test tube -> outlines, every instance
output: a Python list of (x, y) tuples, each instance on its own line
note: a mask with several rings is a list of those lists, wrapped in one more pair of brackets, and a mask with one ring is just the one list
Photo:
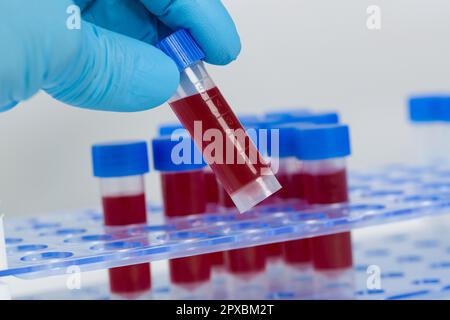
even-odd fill
[[(204, 167), (204, 176), (206, 185), (205, 192), (206, 192), (207, 210), (208, 212), (212, 212), (217, 211), (219, 202), (218, 185), (216, 178), (213, 172), (209, 166)], [(180, 133), (185, 130), (181, 123), (167, 123), (160, 126), (158, 130), (159, 136), (163, 136), (175, 134)]]
[[(205, 168), (205, 175), (207, 190), (207, 208), (209, 212), (221, 211), (226, 210), (232, 208), (236, 208), (231, 198), (225, 190), (218, 181), (212, 169), (209, 166)], [(238, 118), (241, 123), (244, 124), (249, 121), (256, 122), (258, 117), (254, 115), (239, 115)]]
[(162, 40), (157, 46), (175, 61), (180, 71), (180, 85), (176, 93), (169, 101), (170, 106), (202, 152), (205, 159), (220, 182), (232, 199), (239, 211), (243, 212), (248, 210), (280, 189), (281, 187), (270, 168), (263, 160), (255, 146), (250, 140), (238, 119), (208, 74), (202, 61), (206, 56), (187, 30), (182, 29)]
[(449, 157), (445, 143), (446, 143), (444, 131), (445, 125), (445, 106), (448, 102), (448, 98), (440, 94), (436, 95), (423, 95), (413, 96), (409, 98), (408, 103), (409, 118), (412, 124), (412, 140), (415, 151), (416, 164), (423, 165), (431, 165), (440, 164), (448, 162)]
[[(110, 227), (124, 226), (138, 224), (143, 224), (147, 222), (147, 215), (144, 182), (144, 174), (149, 172), (147, 148), (146, 141), (131, 141), (121, 143), (99, 144), (93, 145), (92, 149), (93, 171), (95, 177), (99, 178), (105, 226)], [(151, 275), (149, 262), (135, 265), (113, 268), (109, 269), (110, 289), (114, 297), (130, 299), (141, 298), (150, 293), (151, 285)]]
[[(299, 210), (305, 209), (304, 194), (304, 188), (301, 187), (303, 179), (301, 167), (302, 162), (297, 159), (295, 155), (296, 136), (295, 127), (307, 124), (337, 124), (340, 118), (338, 112), (313, 112), (308, 110), (300, 109), (300, 110), (288, 112), (273, 112), (266, 114), (265, 119), (271, 129), (279, 129), (279, 146), (270, 145), (272, 170), (277, 171), (276, 175), (283, 188), (277, 194), (282, 198), (283, 202), (289, 204)], [(274, 152), (280, 155), (273, 154)]]
[(266, 274), (266, 251), (265, 246), (258, 246), (250, 247), (239, 249), (229, 250), (224, 253), (225, 257), (225, 262), (227, 273), (227, 290), (230, 298), (234, 300), (259, 300), (266, 299), (269, 292), (269, 283)]
[[(158, 137), (152, 141), (154, 165), (155, 169), (160, 171), (164, 213), (167, 218), (171, 218), (196, 214), (201, 214), (206, 212), (204, 169), (206, 165), (190, 137), (181, 135), (177, 137)], [(212, 254), (203, 254), (182, 258), (169, 259), (170, 277), (172, 284), (173, 297), (177, 299), (207, 299), (212, 298), (212, 289), (210, 283)]]
[[(227, 297), (238, 300), (247, 299), (265, 299), (269, 293), (270, 285), (266, 275), (266, 261), (268, 255), (275, 256), (277, 255), (278, 248), (277, 244), (270, 245), (266, 245), (250, 247), (239, 249), (230, 250), (223, 252), (224, 262), (226, 275), (225, 278), (227, 290)], [(227, 212), (231, 214), (236, 211), (236, 206), (229, 195), (218, 181), (219, 211), (226, 213)], [(256, 127), (255, 118), (250, 119), (244, 119), (245, 124), (247, 129)], [(256, 144), (258, 139), (252, 134), (250, 136)], [(267, 199), (259, 204), (260, 205), (270, 199)]]
[[(303, 163), (305, 198), (308, 206), (337, 204), (348, 202), (346, 163), (345, 158), (351, 154), (350, 147), (349, 129), (347, 125), (322, 125), (318, 126), (306, 126), (298, 129), (298, 142), (297, 156)], [(353, 297), (354, 288), (351, 232), (342, 232), (334, 234), (310, 238), (311, 255), (315, 272), (315, 293), (317, 298), (349, 299)]]
[[(296, 151), (296, 137), (297, 131), (294, 127), (287, 125), (269, 125), (269, 130), (277, 130), (277, 134), (270, 133), (271, 139), (269, 148), (270, 161), (272, 169), (283, 188), (276, 193), (277, 200), (276, 207), (281, 210), (292, 207), (298, 209), (303, 203), (297, 197), (298, 186), (294, 185), (293, 180), (294, 175), (301, 169), (300, 161), (295, 157)], [(267, 260), (267, 271), (269, 278), (271, 292), (276, 294), (285, 291), (286, 284), (285, 273), (285, 268), (283, 256), (283, 242), (276, 243), (265, 245)]]
[[(226, 196), (228, 201), (230, 202), (233, 208), (235, 208), (234, 204), (228, 194), (225, 192), (216, 179), (215, 175), (209, 166), (204, 167), (205, 190), (206, 206), (208, 213), (222, 211), (223, 209), (220, 198)], [(224, 252), (216, 252), (209, 254), (210, 258), (213, 288), (213, 299), (222, 299), (226, 298), (227, 292), (226, 294), (225, 271)]]

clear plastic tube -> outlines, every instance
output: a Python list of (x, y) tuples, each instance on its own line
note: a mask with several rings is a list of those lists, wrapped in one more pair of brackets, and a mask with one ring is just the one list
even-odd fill
[[(100, 187), (102, 198), (105, 226), (110, 227), (146, 223), (147, 221), (144, 179), (144, 175), (135, 175), (135, 176), (104, 178), (100, 179)], [(149, 295), (151, 287), (150, 263), (144, 263), (130, 266), (118, 267), (109, 269), (110, 288), (113, 295), (119, 298), (134, 299)]]
[[(170, 218), (195, 214), (206, 213), (205, 181), (203, 169), (198, 170), (167, 172), (161, 172), (161, 181), (165, 216)], [(175, 299), (212, 299), (211, 272), (211, 267), (212, 259), (214, 254), (205, 254), (190, 257), (173, 259), (169, 261), (170, 277), (172, 284), (172, 297)]]
[[(312, 260), (315, 272), (315, 286), (314, 290), (317, 298), (332, 299), (350, 299), (353, 297), (354, 285), (354, 280), (352, 250), (351, 233), (347, 232), (310, 238)], [(311, 161), (304, 161), (303, 165), (305, 192), (305, 196), (306, 202), (310, 205), (323, 205), (339, 203), (344, 203), (348, 201), (348, 195), (346, 165), (345, 158), (336, 158), (332, 159)]]
[[(272, 169), (281, 185), (282, 185), (282, 189), (269, 199), (267, 205), (276, 207), (280, 209), (293, 206), (299, 207), (299, 201), (296, 199), (295, 194), (297, 187), (294, 183), (294, 175), (300, 168), (300, 161), (294, 157), (286, 157), (282, 158), (270, 158), (270, 162)], [(286, 286), (285, 271), (286, 268), (283, 257), (283, 242), (264, 245), (265, 249), (267, 262), (267, 274), (270, 292), (275, 295), (283, 292)]]
[(269, 283), (266, 274), (266, 254), (264, 245), (246, 248), (231, 250), (225, 252), (225, 262), (227, 270), (227, 289), (230, 299), (243, 300), (241, 299), (256, 300), (266, 299), (269, 293)]
[(168, 102), (182, 124), (188, 131), (223, 187), (230, 196), (240, 212), (246, 211), (265, 199), (280, 189), (280, 185), (270, 168), (264, 161), (253, 143), (246, 133), (238, 119), (208, 74), (201, 61), (181, 71), (180, 85), (176, 93)]
[(448, 164), (450, 158), (447, 146), (447, 143), (450, 124), (443, 122), (416, 122), (412, 124), (412, 139), (416, 161), (417, 164), (422, 165)]

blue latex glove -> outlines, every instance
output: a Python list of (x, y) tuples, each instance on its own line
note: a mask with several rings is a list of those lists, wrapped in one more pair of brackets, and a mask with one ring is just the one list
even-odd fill
[[(236, 58), (240, 51), (240, 40), (232, 20), (219, 0), (11, 0), (0, 0), (0, 111), (8, 110), (21, 101), (34, 95), (38, 90), (43, 89), (57, 99), (71, 105), (93, 109), (115, 111), (140, 111), (162, 104), (175, 92), (179, 79), (179, 73), (173, 61), (160, 51), (151, 45), (174, 30), (181, 28), (189, 29), (206, 54), (206, 61), (213, 64), (227, 64)], [(74, 22), (72, 11), (66, 12), (74, 3), (80, 7), (83, 19), (80, 30), (67, 28), (67, 21)]]

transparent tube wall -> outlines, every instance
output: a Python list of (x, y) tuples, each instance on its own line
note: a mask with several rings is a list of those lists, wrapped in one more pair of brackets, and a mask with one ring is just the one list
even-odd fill
[[(193, 66), (187, 68), (182, 71), (180, 85), (176, 93), (169, 103), (180, 121), (189, 132), (199, 149), (203, 151), (204, 157), (220, 182), (232, 199), (239, 211), (243, 212), (251, 208), (280, 189), (281, 187), (268, 165), (264, 162), (257, 149), (246, 133), (241, 124), (222, 95), (209, 76), (201, 61)], [(217, 137), (221, 140), (222, 144), (214, 153), (207, 152)]]

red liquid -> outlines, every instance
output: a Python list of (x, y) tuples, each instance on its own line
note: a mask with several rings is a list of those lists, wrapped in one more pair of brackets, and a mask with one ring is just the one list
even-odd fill
[(175, 284), (180, 285), (200, 284), (206, 282), (210, 279), (211, 268), (209, 255), (205, 254), (206, 255), (200, 255), (182, 258), (173, 259), (169, 260), (171, 282)]
[(234, 203), (231, 198), (222, 186), (218, 185), (219, 206), (226, 209), (236, 209), (236, 207)]
[[(258, 261), (260, 261), (258, 265), (262, 262), (264, 266), (263, 269), (264, 270), (266, 261), (265, 256), (275, 257), (278, 256), (281, 250), (282, 249), (278, 247), (282, 244), (275, 243), (257, 247), (258, 251), (253, 248), (237, 249), (224, 252), (225, 258), (225, 262), (231, 263), (234, 265), (226, 265), (227, 269), (231, 272), (240, 268), (237, 261), (239, 257), (244, 256), (248, 253), (252, 256), (256, 251), (263, 255)], [(219, 203), (220, 207), (227, 209), (235, 209), (236, 207), (230, 197), (222, 186), (219, 185)], [(244, 259), (242, 263), (247, 269), (251, 270), (250, 263)], [(255, 266), (253, 272), (260, 272), (259, 267)], [(262, 204), (273, 196), (260, 203)], [(263, 248), (262, 250), (259, 248)]]
[(266, 254), (264, 246), (257, 246), (253, 247), (231, 250), (225, 252), (225, 262), (227, 270), (231, 273), (242, 276), (251, 276), (257, 273), (265, 271), (266, 262), (265, 258)]
[(144, 292), (150, 290), (151, 286), (150, 263), (144, 263), (130, 266), (113, 268), (109, 269), (110, 288), (113, 293), (124, 294), (128, 294), (139, 293)]
[[(145, 194), (111, 197), (103, 197), (102, 201), (104, 216), (104, 221), (106, 226), (124, 226), (134, 224), (147, 223)], [(129, 295), (138, 294), (150, 290), (151, 286), (151, 272), (149, 263), (145, 263), (136, 265), (113, 268), (109, 269), (110, 291), (116, 294)]]
[(298, 200), (303, 201), (305, 200), (305, 179), (304, 175), (300, 172), (295, 172), (297, 173), (292, 174), (289, 188), (291, 197)]
[(311, 262), (311, 243), (310, 239), (303, 239), (299, 240), (288, 241), (283, 243), (283, 257), (285, 262), (290, 265), (299, 265), (305, 264)]
[(104, 222), (106, 226), (124, 226), (134, 224), (146, 223), (146, 203), (144, 194), (140, 194), (138, 195), (108, 197), (103, 197), (102, 201), (104, 214)]
[[(200, 170), (180, 172), (166, 173), (161, 174), (162, 190), (163, 195), (164, 211), (166, 217), (177, 217), (205, 213), (206, 209), (206, 201), (205, 180), (204, 171)], [(170, 272), (171, 282), (178, 285), (195, 285), (209, 280), (211, 271), (211, 258), (210, 254), (206, 254), (189, 257), (173, 259), (169, 260)]]
[(204, 213), (206, 210), (204, 171), (198, 170), (193, 171), (166, 173), (161, 174), (161, 178), (163, 197), (164, 212), (166, 217), (176, 217)]
[(211, 266), (223, 266), (224, 264), (224, 252), (214, 252), (216, 253), (211, 253), (207, 255), (211, 258), (210, 259)]
[(276, 176), (278, 180), (282, 187), (279, 191), (274, 194), (271, 198), (278, 198), (281, 200), (285, 200), (290, 199), (292, 198), (292, 194), (291, 187), (292, 189), (291, 176), (287, 173), (285, 172), (281, 173), (281, 172), (276, 174)]
[(325, 204), (342, 203), (348, 201), (346, 170), (345, 169), (333, 173), (313, 175), (309, 174), (304, 174), (303, 179), (306, 200), (308, 204)]
[[(206, 201), (208, 205), (209, 204), (216, 206), (219, 204), (219, 186), (215, 176), (213, 172), (208, 170), (204, 170), (203, 173), (204, 173)], [(223, 252), (217, 252), (206, 255), (209, 256), (211, 266), (223, 266), (224, 262)]]
[(286, 173), (277, 173), (276, 176), (282, 188), (275, 193), (258, 204), (259, 207), (270, 206), (274, 206), (278, 207), (282, 206), (284, 201), (288, 200), (291, 198), (290, 193), (289, 186), (290, 188), (289, 181), (289, 175)]
[(206, 186), (206, 200), (207, 204), (218, 205), (219, 201), (219, 196), (218, 183), (215, 176), (213, 172), (208, 170), (209, 171), (204, 171), (204, 174)]
[(351, 268), (353, 264), (352, 255), (352, 249), (351, 232), (344, 232), (342, 233), (312, 238), (313, 262), (315, 268), (319, 270)]
[[(311, 239), (313, 264), (316, 269), (338, 269), (349, 268), (353, 266), (352, 253), (351, 232), (344, 232), (337, 234), (315, 237)], [(343, 203), (348, 201), (346, 169), (332, 173), (315, 175), (305, 175), (305, 196), (308, 204), (324, 204)]]
[(265, 250), (266, 257), (271, 258), (278, 258), (282, 255), (283, 251), (283, 243), (279, 242), (281, 243), (274, 243), (266, 245), (263, 246)]
[[(312, 258), (311, 253), (312, 248), (311, 239), (302, 239), (300, 240), (296, 240), (290, 241), (283, 243), (283, 258), (285, 262), (289, 265), (302, 265), (311, 262)], [(304, 174), (300, 172), (296, 172), (291, 175), (289, 190), (290, 197), (297, 200), (301, 201), (305, 201), (305, 189), (306, 187)]]
[[(263, 163), (262, 159), (253, 143), (245, 132), (241, 124), (222, 95), (218, 88), (215, 87), (205, 92), (190, 96), (170, 103), (171, 107), (184, 127), (187, 129), (197, 145), (202, 152), (206, 161), (214, 172), (217, 179), (221, 182), (227, 193), (232, 194), (237, 191), (242, 187), (260, 177), (262, 170), (270, 170), (267, 164)], [(242, 135), (243, 139), (237, 139), (236, 135), (232, 134), (232, 130), (238, 130), (239, 137)], [(194, 131), (194, 122), (197, 122), (197, 126), (201, 123), (201, 130)], [(204, 133), (213, 135), (203, 137)], [(214, 133), (220, 133), (219, 137)]]

